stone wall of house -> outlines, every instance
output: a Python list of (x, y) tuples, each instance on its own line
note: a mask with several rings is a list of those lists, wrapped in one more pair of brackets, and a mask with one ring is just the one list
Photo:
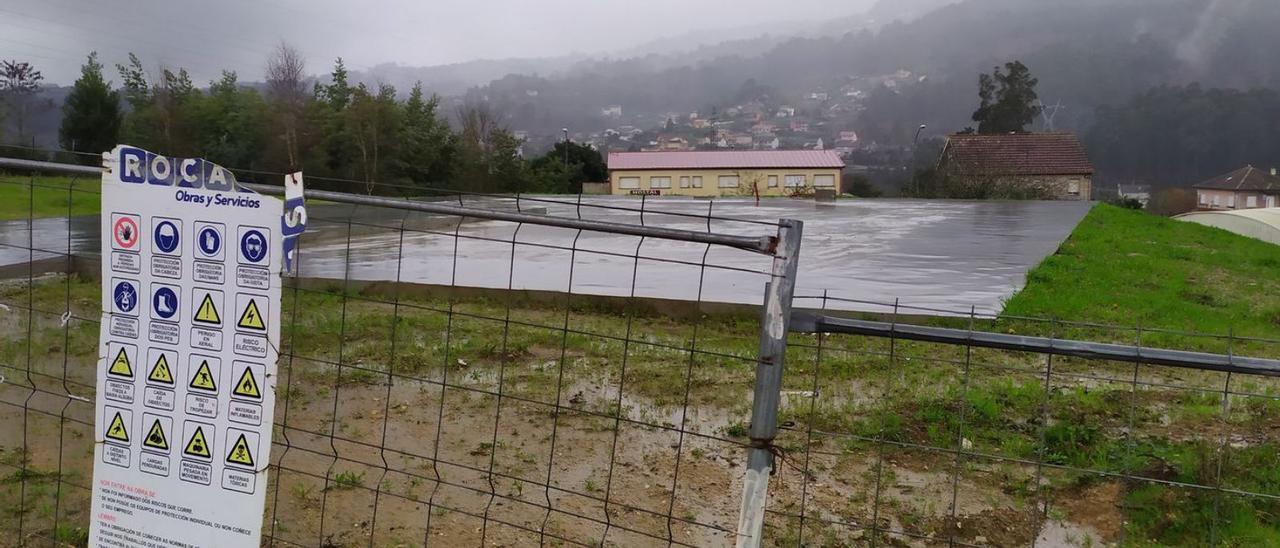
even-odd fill
[[(962, 195), (986, 196), (996, 199), (1043, 199), (1087, 201), (1092, 199), (1092, 181), (1090, 176), (1072, 175), (1074, 176), (1011, 176), (989, 177), (951, 177), (950, 185), (971, 186), (975, 189), (960, 190)], [(983, 187), (980, 191), (976, 187)]]

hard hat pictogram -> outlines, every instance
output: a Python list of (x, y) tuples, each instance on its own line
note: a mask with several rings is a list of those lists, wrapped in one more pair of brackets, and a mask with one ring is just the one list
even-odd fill
[(157, 249), (163, 253), (172, 253), (177, 249), (180, 242), (180, 231), (174, 221), (168, 220), (162, 220), (156, 224), (153, 237), (153, 241)]

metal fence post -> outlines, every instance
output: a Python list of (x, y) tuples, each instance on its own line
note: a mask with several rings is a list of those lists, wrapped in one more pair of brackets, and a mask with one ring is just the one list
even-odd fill
[(799, 256), (803, 222), (785, 219), (780, 221), (773, 262), (771, 280), (766, 287), (759, 339), (759, 350), (749, 435), (751, 442), (744, 481), (736, 545), (741, 548), (755, 548), (761, 545), (768, 486), (774, 463), (771, 445), (777, 433), (777, 415), (780, 402), (781, 383)]

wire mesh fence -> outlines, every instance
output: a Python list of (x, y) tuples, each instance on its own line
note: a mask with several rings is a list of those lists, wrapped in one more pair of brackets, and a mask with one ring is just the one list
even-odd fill
[[(889, 315), (881, 335), (850, 334), (848, 329), (817, 326), (812, 334), (793, 335), (779, 444), (790, 465), (779, 468), (777, 497), (770, 497), (769, 524), (773, 536), (793, 545), (1092, 546), (1104, 545), (1251, 546), (1272, 544), (1280, 485), (1276, 411), (1280, 409), (1280, 382), (1275, 360), (1257, 360), (1256, 368), (1240, 355), (1276, 356), (1280, 341), (1210, 336), (1018, 318), (964, 316), (926, 322), (953, 328), (956, 341), (936, 342), (894, 332), (899, 316)], [(1057, 348), (1079, 350), (1077, 339), (1131, 347), (1134, 359), (1115, 360), (990, 347), (988, 333), (1035, 336)], [(1193, 355), (1182, 367), (1159, 364), (1163, 351), (1146, 345), (1153, 338)], [(1238, 371), (1222, 371), (1213, 357), (1241, 366)]]
[[(475, 217), (343, 204), (316, 204), (298, 258), (301, 275), (284, 283), (279, 389), (264, 536), (273, 545), (321, 546), (466, 544), (639, 545), (708, 545), (734, 543), (745, 425), (755, 366), (756, 325), (740, 319), (703, 319), (701, 296), (707, 287), (753, 280), (759, 293), (771, 276), (767, 250), (742, 248), (771, 240), (778, 224), (655, 209), (642, 203), (617, 207), (521, 198), (468, 196), (434, 204), (475, 210)], [(94, 259), (97, 235), (92, 223), (76, 228), (71, 206), (45, 226), (43, 201), (93, 202), (95, 179), (2, 176), (0, 183), (28, 189), (27, 218), (5, 231), (6, 267), (18, 275), (3, 285), (4, 318), (3, 452), (6, 544), (85, 543), (91, 482), (99, 289), (90, 269), (73, 263)], [(629, 234), (551, 226), (555, 218), (610, 222), (633, 228)], [(570, 214), (530, 223), (493, 220), (550, 205)], [(753, 236), (737, 246), (689, 241), (729, 233)], [(660, 279), (662, 295), (686, 295), (683, 301), (656, 299), (655, 284)], [(522, 290), (551, 282), (560, 290)]]
[[(299, 276), (285, 279), (276, 415), (263, 544), (287, 546), (566, 545), (651, 546), (849, 546), (1267, 545), (1280, 504), (1280, 388), (1273, 362), (1236, 357), (1280, 355), (1278, 341), (1042, 320), (873, 303), (875, 329), (858, 334), (814, 320), (837, 299), (817, 294), (785, 295), (787, 318), (790, 306), (815, 309), (786, 336), (768, 313), (719, 303), (715, 291), (749, 292), (761, 303), (767, 284), (786, 284), (777, 244), (788, 223), (740, 219), (714, 211), (664, 210), (662, 203), (467, 195), (436, 199), (425, 212), (418, 201), (370, 205), (315, 201), (298, 256)], [(91, 175), (0, 175), (0, 192), (14, 189), (0, 241), (0, 501), (0, 545), (82, 545), (87, 542), (94, 436), (93, 413), (101, 301), (96, 273), (98, 180)], [(990, 345), (977, 335), (988, 333), (1040, 337), (1065, 344), (1095, 341), (1136, 348), (1135, 359), (1110, 359)], [(744, 480), (752, 454), (769, 460), (763, 533), (742, 530)], [(950, 328), (974, 339), (942, 342), (904, 335), (906, 325)], [(1199, 352), (1184, 368), (1155, 364), (1154, 346)], [(761, 357), (762, 337), (783, 340), (779, 355)], [(771, 397), (778, 404), (776, 421), (752, 406)], [(556, 220), (616, 223), (587, 229)], [(781, 384), (760, 382), (773, 365)]]

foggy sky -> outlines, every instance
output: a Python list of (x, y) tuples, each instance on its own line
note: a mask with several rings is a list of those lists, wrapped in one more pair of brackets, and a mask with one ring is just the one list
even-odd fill
[(558, 56), (573, 53), (601, 54), (625, 50), (666, 37), (687, 36), (691, 31), (761, 26), (761, 34), (774, 22), (817, 21), (861, 12), (872, 0), (577, 0), (393, 0), (340, 2), (333, 0), (0, 0), (0, 59), (29, 60), (45, 74), (46, 83), (71, 84), (89, 51), (98, 50), (110, 79), (119, 81), (114, 65), (125, 60), (128, 52), (136, 52), (151, 72), (161, 65), (188, 68), (197, 85), (204, 85), (224, 68), (236, 70), (243, 80), (260, 80), (268, 53), (283, 39), (301, 50), (307, 58), (309, 73), (325, 73), (337, 56), (342, 56), (350, 69), (364, 69), (385, 61), (417, 66), (453, 63), (479, 59)]

